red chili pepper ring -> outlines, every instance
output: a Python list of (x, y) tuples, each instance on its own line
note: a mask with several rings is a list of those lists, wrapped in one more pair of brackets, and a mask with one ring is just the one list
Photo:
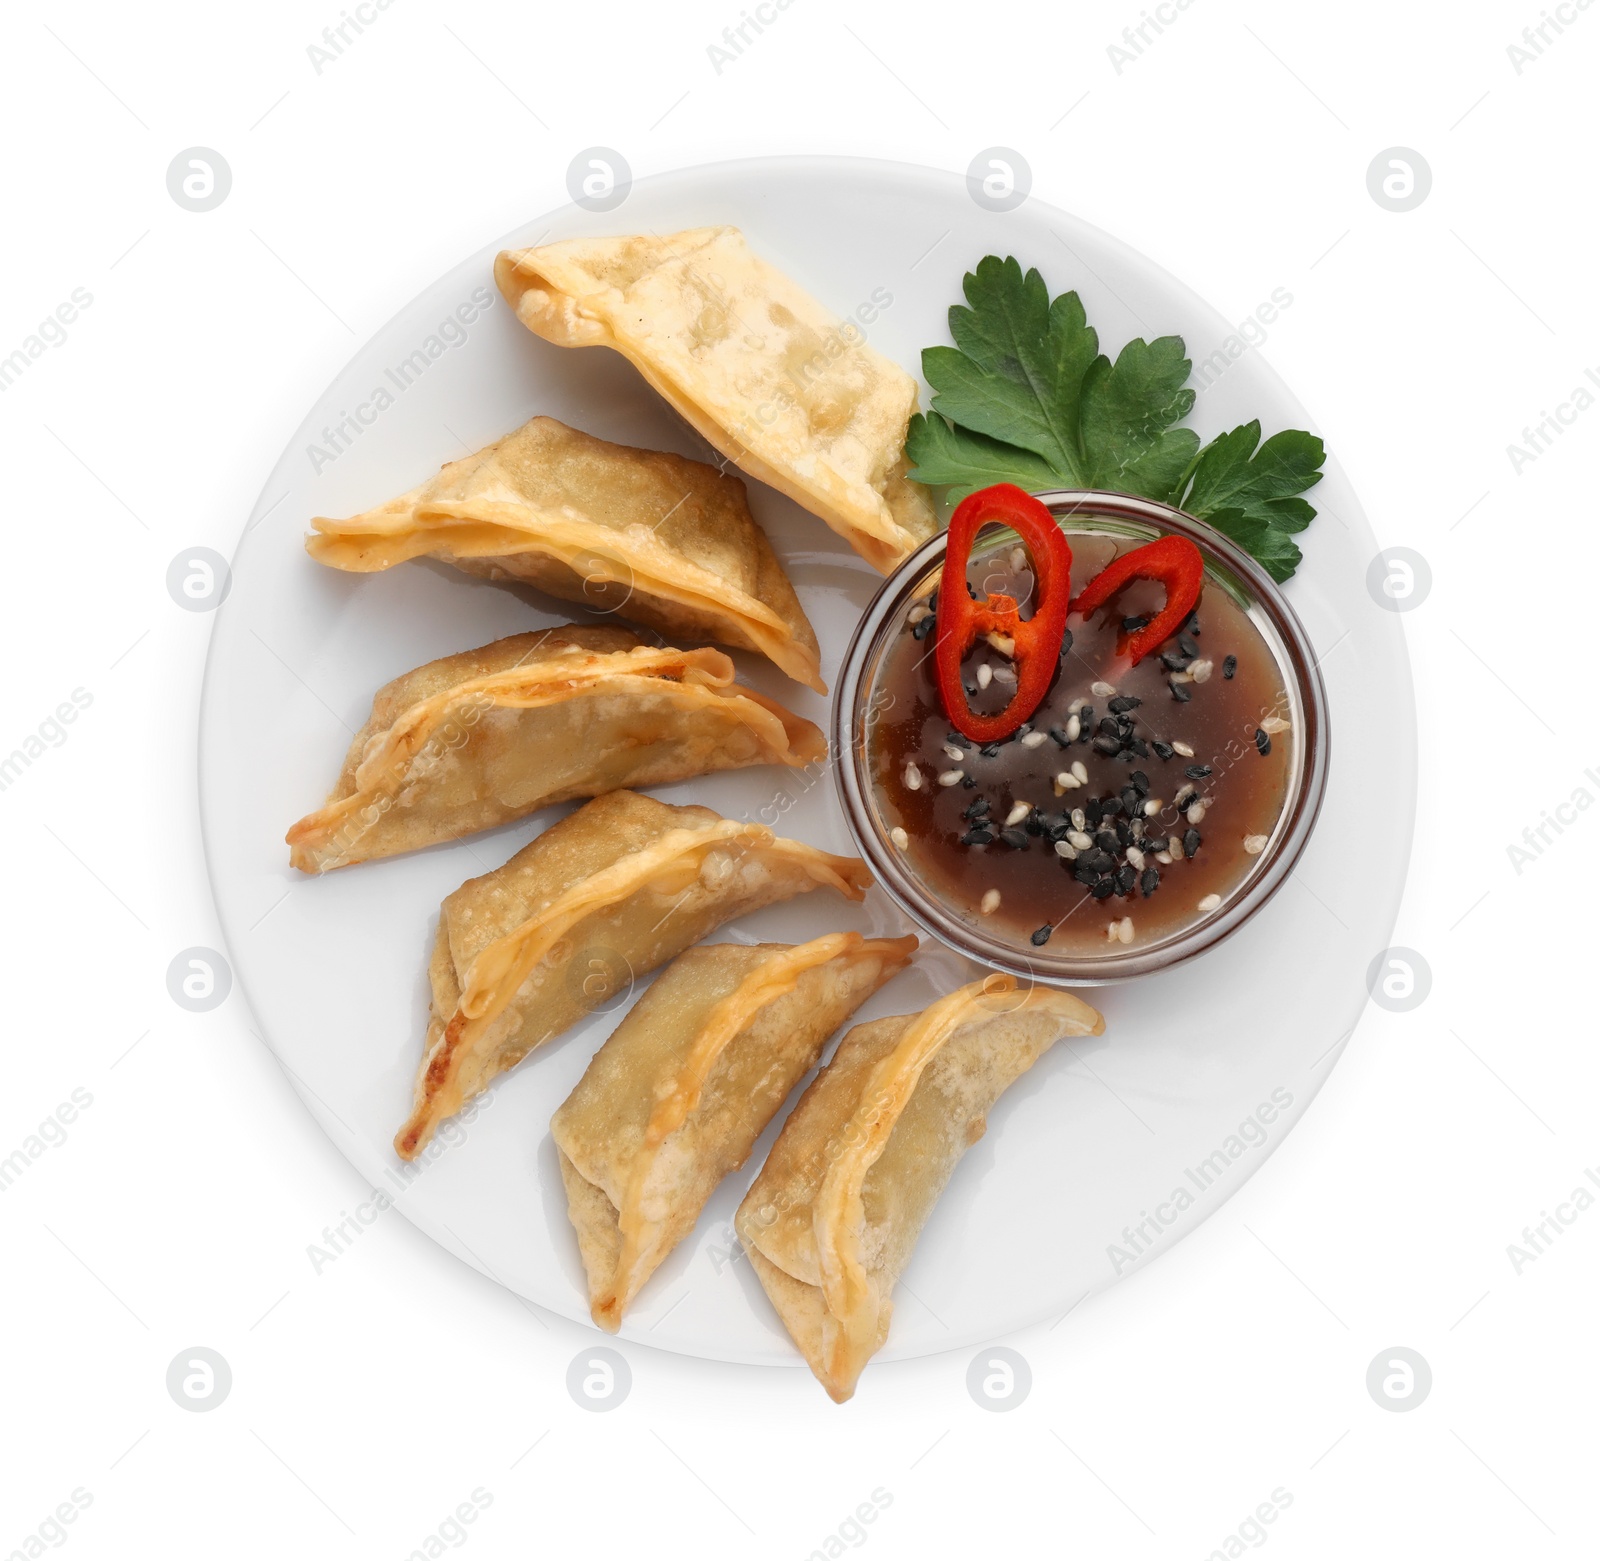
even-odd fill
[[(946, 714), (957, 732), (980, 744), (998, 741), (1012, 734), (1043, 702), (1055, 673), (1069, 609), (1072, 555), (1067, 539), (1044, 504), (1013, 484), (998, 484), (972, 494), (957, 507), (949, 525), (944, 568), (939, 591), (934, 651), (936, 678)], [(990, 523), (1012, 527), (1027, 545), (1038, 586), (1033, 617), (1022, 621), (1015, 598), (999, 593), (976, 600), (968, 593), (967, 570), (978, 531)], [(977, 641), (993, 632), (1011, 639), (1018, 686), (1010, 702), (998, 714), (982, 715), (970, 710), (961, 676), (962, 659)]]
[(1143, 628), (1130, 635), (1122, 649), (1134, 665), (1179, 631), (1200, 598), (1204, 574), (1204, 559), (1197, 546), (1184, 536), (1167, 535), (1121, 555), (1094, 577), (1071, 603), (1071, 610), (1085, 617), (1093, 613), (1125, 585), (1136, 578), (1158, 581), (1166, 586), (1166, 600), (1161, 612)]

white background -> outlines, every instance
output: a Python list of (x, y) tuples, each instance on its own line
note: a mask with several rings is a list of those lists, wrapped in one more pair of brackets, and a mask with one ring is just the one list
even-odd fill
[[(1592, 95), (1600, 18), (1583, 11), (1519, 75), (1506, 54), (1539, 7), (1346, 4), (1337, 13), (1198, 0), (1119, 73), (1107, 56), (1139, 6), (854, 6), (798, 0), (720, 74), (707, 56), (738, 4), (550, 8), (396, 0), (319, 75), (307, 56), (339, 6), (11, 6), (0, 28), (4, 192), (0, 358), (80, 286), (94, 303), (0, 398), (8, 502), (0, 750), (18, 746), (79, 688), (93, 704), (1, 797), (9, 980), (0, 1158), (79, 1089), (94, 1102), (0, 1197), (0, 1557), (22, 1547), (75, 1488), (93, 1501), (51, 1539), (80, 1556), (409, 1556), (476, 1490), (493, 1499), (461, 1537), (471, 1553), (802, 1557), (855, 1544), (885, 1558), (1021, 1547), (1125, 1557), (1209, 1556), (1278, 1488), (1294, 1500), (1250, 1539), (1279, 1556), (1592, 1554), (1599, 1206), (1517, 1273), (1506, 1250), (1600, 1167), (1586, 885), (1600, 823), (1589, 811), (1518, 873), (1506, 848), (1581, 787), (1600, 797), (1600, 739), (1592, 737), (1595, 409), (1517, 474), (1506, 448), (1600, 367), (1595, 325)], [(1423, 953), (1434, 985), (1412, 1012), (1369, 1011), (1309, 1113), (1262, 1171), (1190, 1240), (1059, 1322), (1004, 1341), (1030, 1363), (1032, 1392), (1009, 1413), (986, 1413), (967, 1393), (968, 1354), (876, 1367), (842, 1410), (803, 1372), (709, 1365), (627, 1345), (633, 1391), (605, 1415), (575, 1404), (565, 1374), (593, 1333), (533, 1312), (389, 1215), (318, 1274), (305, 1249), (370, 1194), (308, 1118), (236, 999), (198, 1016), (171, 1002), (165, 970), (179, 949), (218, 943), (195, 825), (194, 724), (209, 616), (178, 610), (163, 583), (173, 554), (203, 544), (229, 555), (261, 483), (308, 404), (359, 343), (440, 270), (566, 197), (567, 164), (596, 143), (620, 149), (637, 175), (731, 156), (829, 150), (960, 169), (997, 143), (1027, 157), (1038, 196), (1117, 233), (1239, 320), (1280, 286), (1294, 295), (1262, 350), (1309, 407), (1381, 538), (1427, 558), (1433, 590), (1407, 618), (1422, 721), (1422, 783), (1412, 877), (1396, 940)], [(167, 164), (196, 144), (222, 152), (235, 184), (218, 209), (195, 215), (167, 195)], [(196, 1345), (226, 1357), (234, 1386), (214, 1411), (186, 1414), (166, 1392), (168, 1362)], [(1434, 172), (1428, 200), (1395, 214), (1368, 195), (1367, 165), (1388, 147), (1415, 147)], [(1399, 1345), (1426, 1357), (1434, 1386), (1410, 1413), (1387, 1413), (1366, 1391), (1368, 1362)], [(874, 1489), (893, 1498), (869, 1528), (836, 1536)], [(1259, 972), (1264, 1006), (1296, 975)]]

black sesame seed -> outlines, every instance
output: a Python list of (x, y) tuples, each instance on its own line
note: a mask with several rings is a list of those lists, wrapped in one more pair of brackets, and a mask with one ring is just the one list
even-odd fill
[(991, 806), (988, 799), (980, 796), (970, 803), (967, 808), (963, 810), (961, 816), (966, 819), (970, 820), (981, 817), (989, 812)]
[(1270, 754), (1271, 750), (1271, 739), (1263, 729), (1258, 728), (1255, 733), (1255, 745), (1259, 753), (1263, 756)]
[(1042, 836), (1046, 831), (1046, 826), (1040, 814), (1034, 810), (1026, 819), (1023, 826), (1028, 834), (1034, 836)]
[(1200, 627), (1200, 622), (1197, 611), (1191, 613), (1185, 625), (1185, 631), (1190, 634), (1198, 634), (1201, 632)]
[(1147, 867), (1143, 872), (1140, 878), (1140, 886), (1145, 898), (1149, 897), (1160, 884), (1160, 875), (1155, 867)]
[(1186, 858), (1192, 859), (1202, 843), (1201, 836), (1196, 828), (1191, 827), (1185, 833), (1182, 839), (1183, 850)]
[(1089, 870), (1097, 874), (1107, 873), (1113, 870), (1116, 864), (1113, 852), (1116, 844), (1114, 835), (1111, 842), (1113, 850), (1108, 850), (1097, 846), (1085, 851), (1081, 851), (1078, 858), (1079, 868)]
[(1122, 631), (1131, 634), (1147, 626), (1151, 620), (1150, 615), (1142, 615), (1122, 619), (1121, 625)]
[(1030, 941), (1035, 946), (1043, 946), (1049, 939), (1053, 930), (1051, 924), (1045, 924), (1031, 934)]
[(1178, 637), (1178, 644), (1183, 653), (1192, 660), (1199, 656), (1199, 649), (1193, 640), (1181, 633)]
[(1049, 729), (1049, 736), (1059, 747), (1064, 748), (1070, 745), (1071, 741), (1068, 737), (1064, 728), (1060, 726), (1054, 726)]
[(1144, 740), (1136, 736), (1129, 740), (1128, 749), (1134, 756), (1147, 759), (1150, 755), (1150, 748)]
[(1169, 650), (1163, 652), (1160, 659), (1163, 665), (1172, 671), (1179, 671), (1184, 670), (1193, 658), (1185, 657), (1181, 652)]
[(1177, 702), (1184, 703), (1190, 702), (1192, 696), (1187, 686), (1173, 682), (1169, 684), (1172, 696)]
[(1200, 780), (1206, 778), (1212, 774), (1212, 769), (1209, 765), (1199, 764), (1191, 764), (1186, 767), (1184, 772), (1187, 778), (1194, 780)]
[(1153, 740), (1152, 745), (1157, 756), (1163, 760), (1169, 760), (1174, 757), (1175, 751), (1171, 745), (1161, 740)]
[(1120, 724), (1115, 718), (1108, 716), (1100, 720), (1096, 730), (1101, 734), (1121, 738)]
[(1095, 717), (1095, 706), (1085, 704), (1078, 712), (1082, 729), (1086, 735), (1093, 728)]
[(945, 741), (949, 744), (965, 750), (973, 746), (972, 741), (959, 732), (952, 730), (947, 733)]
[(1072, 648), (1073, 644), (1073, 635), (1069, 628), (1063, 631), (1060, 654), (1061, 656), (1065, 656)]
[(975, 696), (977, 692), (976, 686), (972, 684), (963, 684), (964, 689), (969, 698)]
[(1224, 678), (1231, 681), (1234, 677), (1237, 667), (1237, 656), (1230, 654), (1223, 659), (1222, 669)]
[(1103, 878), (1093, 885), (1090, 892), (1095, 900), (1104, 900), (1116, 892), (1112, 880), (1108, 878)]
[(969, 775), (965, 775), (961, 783), (963, 789), (974, 789), (977, 783), (975, 777)]
[(1118, 819), (1116, 823), (1116, 830), (1119, 846), (1124, 849), (1133, 843), (1134, 836), (1132, 826), (1124, 820)]
[(1118, 734), (1125, 742), (1132, 736), (1134, 729), (1134, 722), (1126, 716), (1119, 716), (1116, 720)]
[(912, 637), (919, 642), (926, 638), (929, 633), (935, 628), (936, 618), (934, 613), (930, 613), (912, 627)]
[(1096, 846), (1114, 856), (1119, 852), (1119, 839), (1114, 830), (1100, 830), (1094, 837)]
[(1120, 895), (1125, 895), (1133, 889), (1136, 879), (1136, 872), (1131, 864), (1125, 864), (1114, 876), (1113, 882), (1116, 893)]
[(1100, 810), (1102, 818), (1114, 817), (1122, 812), (1122, 804), (1119, 797), (1105, 797), (1100, 800)]
[(1073, 875), (1076, 880), (1086, 886), (1093, 886), (1099, 879), (1099, 873), (1092, 869), (1085, 866), (1080, 858), (1073, 871)]
[(1000, 831), (1000, 839), (1011, 848), (1018, 850), (1026, 850), (1028, 846), (1028, 835), (1024, 829), (1016, 827), (1008, 827)]
[(1066, 839), (1072, 828), (1070, 821), (1064, 821), (1060, 823), (1049, 825), (1046, 831), (1048, 837), (1052, 843)]
[(986, 846), (992, 844), (995, 837), (989, 829), (979, 826), (975, 826), (959, 838), (962, 846)]
[(1142, 848), (1151, 854), (1169, 849), (1170, 842), (1167, 836), (1146, 836)]
[(1142, 705), (1142, 700), (1135, 696), (1125, 695), (1115, 697), (1109, 702), (1108, 709), (1115, 714), (1123, 714)]
[(1092, 746), (1095, 751), (1109, 757), (1119, 753), (1121, 746), (1120, 737), (1110, 734), (1102, 733), (1094, 738)]
[(1130, 785), (1121, 790), (1119, 795), (1124, 808), (1130, 817), (1141, 811), (1142, 801), (1141, 793), (1134, 786)]
[(1129, 777), (1131, 786), (1142, 798), (1149, 795), (1150, 784), (1147, 774), (1141, 770), (1135, 770)]
[(1000, 751), (1001, 744), (997, 742), (982, 746), (979, 750), (980, 755), (987, 758), (997, 757)]
[(1103, 812), (1103, 804), (1099, 798), (1090, 798), (1082, 805), (1087, 827), (1091, 831), (1097, 829), (1101, 820)]

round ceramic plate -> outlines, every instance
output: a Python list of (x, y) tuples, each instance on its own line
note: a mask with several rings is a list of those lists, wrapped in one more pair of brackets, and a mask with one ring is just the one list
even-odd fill
[[(443, 896), (504, 861), (566, 808), (447, 846), (308, 879), (288, 868), (284, 829), (323, 800), (380, 684), (425, 661), (525, 629), (582, 618), (582, 611), (422, 561), (364, 577), (317, 566), (301, 546), (311, 516), (346, 516), (382, 502), (541, 412), (607, 439), (710, 459), (708, 449), (615, 352), (549, 346), (516, 323), (492, 285), (495, 250), (573, 236), (737, 224), (757, 251), (842, 316), (868, 305), (870, 344), (914, 373), (922, 347), (942, 342), (964, 272), (991, 251), (1040, 267), (1053, 294), (1074, 287), (1112, 354), (1132, 335), (1182, 334), (1197, 364), (1222, 348), (1191, 420), (1203, 436), (1256, 416), (1267, 430), (1315, 425), (1254, 351), (1228, 357), (1229, 324), (1169, 276), (1101, 232), (1032, 199), (1003, 214), (981, 208), (958, 175), (837, 158), (729, 163), (642, 180), (606, 215), (569, 207), (536, 220), (442, 276), (383, 327), (316, 401), (270, 478), (233, 558), (231, 591), (216, 617), (201, 708), (201, 814), (211, 879), (233, 966), (262, 1031), (310, 1109), (375, 1190), (448, 1249), (536, 1304), (587, 1321), (586, 1291), (547, 1124), (621, 1013), (598, 1013), (501, 1080), (469, 1126), (448, 1128), (415, 1166), (397, 1161), (390, 1140), (407, 1112), (427, 1014), (424, 968)], [(1369, 599), (1365, 579), (1377, 545), (1336, 463), (1312, 496), (1321, 512), (1288, 593), (1318, 648), (1330, 698), (1335, 751), (1323, 818), (1292, 883), (1241, 933), (1188, 967), (1089, 995), (1106, 1015), (1105, 1036), (1060, 1044), (1002, 1100), (940, 1201), (898, 1291), (886, 1358), (966, 1346), (1054, 1315), (1174, 1246), (1258, 1169), (1321, 1084), (1364, 1005), (1368, 963), (1387, 944), (1402, 892), (1415, 792), (1415, 739), (1409, 670), (1397, 619)], [(777, 1131), (774, 1123), (743, 1172), (727, 1181), (631, 1310), (623, 1337), (708, 1358), (799, 1363), (731, 1231), (732, 1212)], [(818, 520), (753, 480), (750, 497), (818, 632), (828, 682), (879, 577)], [(778, 801), (782, 832), (838, 853), (851, 848), (831, 779), (757, 768), (658, 789), (657, 796), (751, 818)], [(726, 926), (714, 940), (799, 942), (832, 930), (909, 931), (877, 890), (860, 908), (819, 892)], [(914, 1010), (979, 972), (949, 952), (932, 947), (856, 1015), (858, 1020)], [(827, 703), (751, 656), (738, 656), (742, 678), (828, 728)]]

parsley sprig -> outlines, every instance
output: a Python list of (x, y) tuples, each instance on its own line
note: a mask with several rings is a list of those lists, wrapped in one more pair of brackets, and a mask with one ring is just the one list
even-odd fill
[(1292, 538), (1314, 519), (1314, 507), (1299, 495), (1320, 481), (1325, 449), (1320, 438), (1300, 430), (1282, 431), (1263, 441), (1258, 420), (1219, 435), (1203, 448), (1195, 431), (1179, 425), (1192, 409), (1196, 393), (1185, 385), (1192, 368), (1180, 336), (1129, 341), (1113, 361), (1102, 352), (1076, 291), (1051, 299), (1039, 271), (990, 255), (963, 279), (968, 307), (952, 306), (948, 319), (955, 347), (930, 347), (923, 352), (923, 374), (935, 391), (930, 414), (913, 417), (906, 445), (918, 481), (951, 488), (956, 499), (995, 482), (1010, 481), (1030, 490), (1067, 486), (1122, 491), (1170, 503), (1214, 526), (1252, 554), (1280, 583), (1291, 576), (1303, 556)]

